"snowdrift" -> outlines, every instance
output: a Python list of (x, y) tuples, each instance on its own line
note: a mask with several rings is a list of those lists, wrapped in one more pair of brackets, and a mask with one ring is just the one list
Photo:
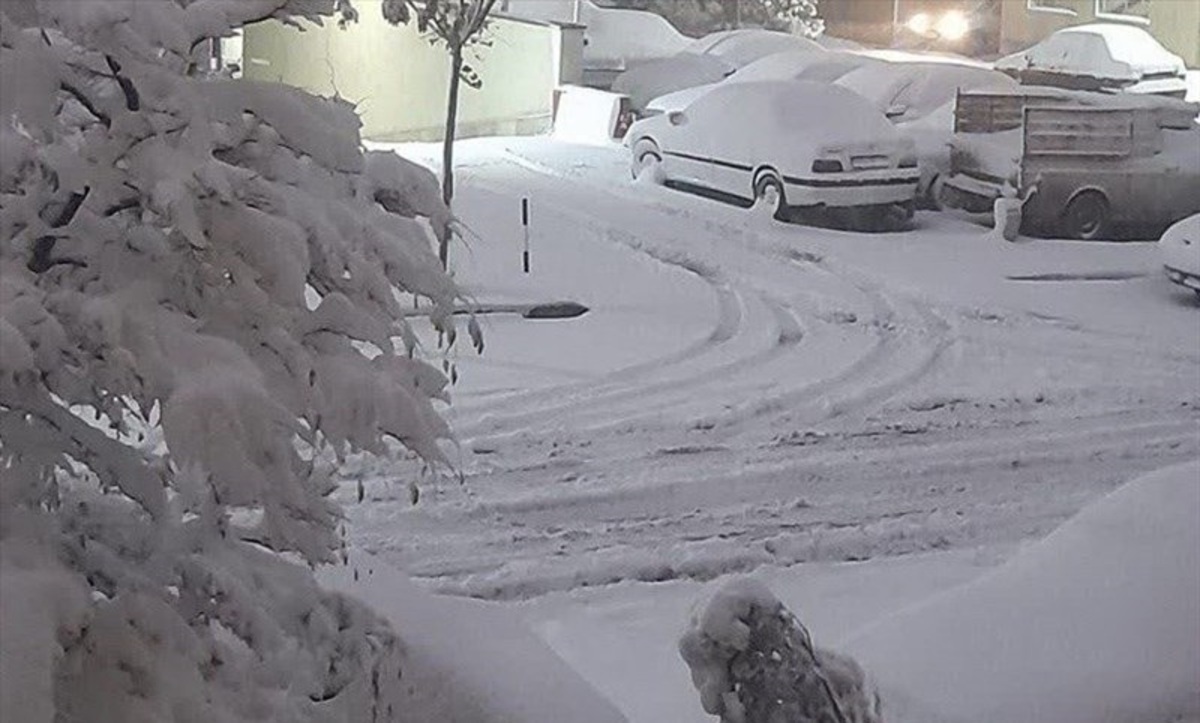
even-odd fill
[(388, 620), (403, 642), (406, 663), (400, 683), (406, 689), (404, 714), (408, 720), (447, 723), (625, 723), (625, 717), (566, 664), (510, 612), (476, 600), (434, 596), (418, 588), (405, 575), (368, 554), (353, 550), (346, 565), (321, 568), (316, 575), (322, 586), (360, 598)]
[(1129, 483), (1093, 505), (989, 575), (875, 622), (842, 645), (884, 688), (885, 716), (893, 723), (1161, 723), (1200, 716), (1200, 461), (1155, 472)]

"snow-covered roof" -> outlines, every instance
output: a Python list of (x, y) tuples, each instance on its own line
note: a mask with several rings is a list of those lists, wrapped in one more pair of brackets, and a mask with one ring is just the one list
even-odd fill
[[(793, 145), (802, 140), (807, 147), (844, 141), (889, 140), (898, 137), (894, 127), (865, 100), (852, 91), (825, 83), (802, 81), (760, 81), (737, 83), (720, 83), (684, 110), (688, 114), (704, 114), (705, 128), (722, 127), (730, 137), (756, 136), (755, 143), (777, 142), (783, 146)], [(746, 133), (747, 124), (753, 121), (754, 134)]]
[(1062, 29), (1027, 50), (1002, 58), (995, 64), (998, 69), (1014, 72), (1034, 70), (1134, 82), (1146, 76), (1166, 73), (1182, 77), (1186, 68), (1181, 58), (1169, 52), (1145, 29), (1132, 25), (1112, 23), (1094, 23)]

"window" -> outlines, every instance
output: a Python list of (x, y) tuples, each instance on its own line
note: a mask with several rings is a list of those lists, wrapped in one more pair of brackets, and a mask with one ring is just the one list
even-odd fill
[(1149, 22), (1149, 10), (1152, 0), (1095, 0), (1095, 11), (1097, 16), (1106, 18)]
[(1031, 11), (1053, 13), (1068, 15), (1077, 15), (1077, 2), (1074, 0), (1027, 0), (1027, 8)]

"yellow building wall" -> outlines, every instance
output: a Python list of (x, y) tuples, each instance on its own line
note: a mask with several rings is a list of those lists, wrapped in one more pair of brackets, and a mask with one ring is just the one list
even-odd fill
[[(443, 137), (449, 78), (449, 57), (443, 46), (433, 46), (412, 26), (392, 26), (381, 18), (381, 0), (355, 0), (360, 19), (343, 29), (330, 21), (321, 26), (302, 21), (302, 30), (269, 20), (244, 29), (243, 74), (245, 78), (283, 82), (324, 96), (337, 94), (356, 104), (363, 122), (362, 137), (378, 141), (439, 140)], [(553, 89), (558, 85), (563, 43), (557, 37), (563, 30), (559, 27), (495, 17), (484, 32), (491, 45), (467, 51), (466, 63), (476, 69), (483, 83), (479, 90), (461, 84), (457, 129), (459, 137), (540, 133), (550, 129)]]
[[(1113, 19), (1110, 17), (1097, 17), (1097, 0), (1056, 0), (1040, 3), (1055, 5), (1053, 9), (1034, 9), (1030, 0), (1002, 0), (1001, 39), (1002, 53), (1014, 52), (1032, 45), (1057, 30), (1074, 25)], [(1182, 57), (1190, 68), (1200, 68), (1200, 0), (1150, 0), (1149, 17), (1146, 21), (1127, 20), (1145, 27), (1170, 51)]]

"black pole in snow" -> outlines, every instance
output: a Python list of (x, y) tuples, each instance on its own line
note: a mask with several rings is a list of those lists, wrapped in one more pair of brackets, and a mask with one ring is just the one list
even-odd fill
[(529, 200), (526, 196), (521, 202), (522, 212), (522, 221), (524, 233), (523, 268), (525, 273), (530, 273), (530, 246), (529, 223)]

